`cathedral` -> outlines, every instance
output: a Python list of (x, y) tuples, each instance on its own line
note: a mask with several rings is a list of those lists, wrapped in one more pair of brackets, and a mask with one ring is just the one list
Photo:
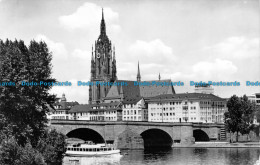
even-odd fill
[[(113, 82), (117, 80), (116, 71), (115, 47), (112, 47), (112, 44), (108, 37), (106, 33), (106, 27), (104, 18), (103, 9), (102, 10), (102, 18), (100, 26), (100, 34), (97, 40), (96, 42), (95, 40), (94, 51), (92, 45), (92, 49), (91, 70), (91, 76), (90, 81), (94, 83), (97, 81), (102, 82)], [(90, 104), (95, 103), (100, 103), (101, 99), (102, 98), (106, 96), (110, 88), (110, 86), (104, 86), (96, 85), (98, 86), (93, 85), (95, 86), (90, 86), (89, 91), (89, 102)]]
[[(173, 86), (158, 86), (154, 85), (150, 86), (135, 86), (133, 81), (129, 80), (125, 81), (121, 80), (118, 80), (117, 75), (116, 61), (115, 52), (115, 47), (113, 46), (106, 33), (106, 26), (105, 22), (103, 8), (102, 11), (102, 17), (100, 27), (100, 34), (98, 38), (95, 42), (94, 49), (92, 45), (91, 71), (90, 81), (94, 83), (98, 81), (101, 82), (108, 82), (112, 83), (119, 82), (127, 82), (128, 86), (106, 86), (94, 85), (89, 87), (89, 104), (97, 104), (105, 102), (107, 103), (112, 102), (118, 101), (122, 102), (135, 101), (135, 99), (143, 98), (148, 97), (152, 97), (163, 94), (175, 94), (175, 90), (174, 90)], [(138, 61), (137, 72), (137, 80), (135, 81), (141, 82), (141, 76), (140, 69)], [(162, 80), (159, 73), (159, 79), (153, 81), (159, 81), (171, 83), (171, 80)], [(145, 81), (148, 82), (153, 82), (151, 81)]]
[[(171, 79), (166, 79), (162, 80), (160, 74), (156, 80), (146, 81), (142, 80), (141, 72), (139, 62), (137, 62), (137, 71), (136, 80), (118, 80), (117, 73), (115, 51), (115, 47), (113, 46), (106, 33), (106, 27), (103, 9), (102, 10), (102, 17), (100, 27), (100, 33), (98, 38), (92, 48), (92, 53), (90, 75), (91, 86), (89, 86), (89, 104), (76, 105), (72, 107), (67, 118), (74, 120), (105, 121), (131, 121), (154, 122), (179, 122), (183, 121), (190, 122), (203, 122), (207, 123), (218, 122), (224, 122), (222, 121), (226, 106), (225, 100), (211, 94), (189, 93), (176, 94), (173, 85), (159, 85), (162, 84), (172, 84)], [(109, 83), (109, 85), (98, 85), (96, 84)], [(205, 109), (205, 102), (209, 107)], [(64, 118), (62, 115), (57, 118)], [(138, 85), (140, 84), (147, 84), (145, 85)]]

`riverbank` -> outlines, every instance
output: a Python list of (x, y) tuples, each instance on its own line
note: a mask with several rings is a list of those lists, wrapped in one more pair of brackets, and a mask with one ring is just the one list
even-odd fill
[(222, 142), (195, 142), (195, 144), (176, 144), (176, 143), (172, 146), (175, 148), (260, 148), (260, 142), (246, 142), (242, 143), (240, 142), (236, 143)]

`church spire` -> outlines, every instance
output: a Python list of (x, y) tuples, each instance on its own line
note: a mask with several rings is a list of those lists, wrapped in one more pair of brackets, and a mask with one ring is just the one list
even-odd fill
[(161, 80), (161, 76), (159, 71), (159, 77), (158, 75), (159, 81)]
[(91, 60), (94, 61), (93, 52), (93, 44), (92, 46), (92, 56)]
[(104, 17), (103, 7), (102, 10), (102, 18), (100, 28), (100, 33), (101, 35), (105, 35), (106, 33), (106, 29)]
[(140, 82), (141, 80), (140, 70), (139, 65), (139, 60), (138, 63), (138, 68), (137, 77), (137, 81)]
[(102, 20), (104, 20), (103, 7), (102, 9)]

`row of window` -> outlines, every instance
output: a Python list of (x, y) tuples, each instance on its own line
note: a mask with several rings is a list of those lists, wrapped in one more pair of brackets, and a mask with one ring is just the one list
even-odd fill
[(134, 121), (138, 119), (140, 121), (142, 118), (141, 116), (138, 116), (138, 118), (136, 116), (132, 116), (130, 117), (126, 117), (122, 118), (126, 121), (126, 120), (133, 121), (134, 119)]
[[(162, 103), (164, 104), (160, 103), (157, 103), (158, 107), (160, 104), (161, 106), (164, 105), (181, 105), (182, 102), (170, 102), (168, 103)], [(187, 104), (187, 102), (184, 103)]]
[(68, 119), (70, 117), (66, 116), (52, 116), (52, 119)]
[(206, 114), (211, 115), (211, 112), (206, 113), (208, 112), (202, 112), (200, 113), (203, 117), (203, 115), (208, 115)]
[(107, 109), (116, 108), (118, 106), (96, 106), (92, 107), (92, 109)]
[(124, 112), (124, 115), (136, 115), (138, 112), (138, 115), (141, 115), (141, 110), (124, 110), (123, 114)]
[[(175, 116), (175, 113), (163, 113), (163, 116)], [(162, 113), (151, 113), (151, 116), (162, 116)]]
[(85, 151), (89, 152), (93, 152), (106, 151), (110, 151), (113, 149), (111, 148), (67, 148), (68, 151), (83, 151), (87, 152)]
[(141, 107), (141, 105), (131, 104), (124, 104), (123, 107), (126, 108), (132, 108), (139, 107), (137, 108)]

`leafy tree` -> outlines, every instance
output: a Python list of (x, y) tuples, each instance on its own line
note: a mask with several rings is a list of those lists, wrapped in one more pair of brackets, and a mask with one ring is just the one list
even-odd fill
[(47, 125), (46, 113), (49, 109), (48, 105), (52, 105), (55, 100), (55, 96), (49, 94), (50, 86), (22, 86), (21, 82), (38, 82), (42, 81), (47, 82), (56, 82), (51, 76), (51, 62), (52, 56), (44, 42), (31, 41), (28, 47), (21, 41), (13, 41), (7, 40), (4, 42), (0, 39), (0, 82), (14, 82), (15, 85), (0, 86), (0, 164), (11, 165), (25, 164), (26, 165), (58, 165), (62, 163), (63, 155), (65, 151), (65, 136), (55, 131), (46, 132), (46, 123)]
[(224, 116), (226, 128), (230, 131), (234, 133), (236, 132), (236, 141), (238, 141), (238, 134), (239, 132), (242, 134), (249, 134), (250, 131), (253, 130), (254, 127), (253, 122), (255, 112), (255, 108), (254, 104), (251, 103), (245, 95), (244, 96), (240, 98), (235, 95), (234, 95), (227, 101), (228, 112), (225, 113)]
[(243, 112), (242, 119), (242, 123), (240, 125), (241, 129), (240, 127), (240, 132), (243, 136), (245, 134), (249, 134), (251, 130), (255, 129), (254, 128), (254, 124), (253, 124), (255, 112), (255, 104), (250, 102), (248, 99), (248, 98), (245, 94), (241, 99), (241, 103), (242, 103), (241, 107)]
[(44, 135), (41, 138), (36, 148), (42, 153), (45, 159), (45, 162), (49, 165), (62, 165), (62, 161), (66, 150), (66, 144), (65, 140), (66, 136), (60, 133), (59, 133), (55, 130), (51, 130), (50, 132), (46, 131)]
[(225, 123), (228, 130), (234, 133), (237, 132), (236, 141), (238, 141), (238, 133), (240, 130), (240, 126), (242, 119), (242, 113), (243, 113), (241, 109), (241, 100), (235, 95), (234, 95), (228, 100), (227, 104), (228, 110), (229, 111), (224, 114), (225, 116)]
[(13, 82), (17, 84), (14, 86), (0, 86), (0, 114), (4, 115), (9, 124), (12, 128), (13, 134), (18, 141), (18, 143), (24, 145), (28, 138), (34, 147), (45, 128), (47, 120), (46, 117), (46, 112), (48, 109), (47, 104), (51, 105), (54, 101), (54, 97), (47, 92), (51, 89), (51, 86), (21, 86), (21, 81), (30, 82), (32, 81), (37, 82), (41, 81), (50, 82), (56, 81), (51, 76), (51, 62), (52, 56), (44, 42), (31, 41), (28, 47), (21, 41), (13, 41), (7, 40), (4, 42), (0, 40), (0, 80), (3, 82)]
[(20, 146), (15, 139), (16, 138), (12, 138), (8, 139), (4, 139), (6, 140), (2, 141), (0, 155), (0, 164), (9, 165), (46, 165), (46, 162), (45, 164), (44, 159), (41, 153), (40, 153), (31, 146), (30, 143), (26, 143), (24, 147)]

